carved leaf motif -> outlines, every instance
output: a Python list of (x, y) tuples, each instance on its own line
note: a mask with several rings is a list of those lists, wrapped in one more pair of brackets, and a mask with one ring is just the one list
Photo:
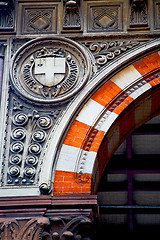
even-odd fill
[(46, 217), (33, 218), (29, 219), (0, 219), (0, 239), (7, 240), (69, 240), (67, 239), (74, 240), (83, 240), (88, 239), (88, 240), (92, 239), (92, 234), (94, 237), (94, 231), (92, 223), (92, 221), (89, 217), (85, 216), (70, 217), (66, 216), (62, 217), (55, 216), (50, 219)]
[(20, 227), (17, 221), (13, 219), (14, 220), (9, 219), (11, 220), (7, 220), (1, 219), (0, 222), (0, 239), (7, 240), (17, 240), (17, 236), (20, 229)]
[(113, 41), (109, 42), (96, 42), (98, 43), (93, 42), (85, 43), (85, 44), (93, 54), (96, 60), (98, 67), (99, 68), (103, 66), (116, 57), (129, 50), (135, 47), (140, 44), (138, 41)]
[(24, 226), (19, 233), (17, 239), (15, 240), (19, 239), (17, 240), (36, 240), (41, 239), (41, 236), (40, 236), (42, 233), (42, 228), (48, 225), (49, 225), (49, 219), (45, 217), (42, 217), (38, 219), (34, 219), (34, 218), (28, 221)]

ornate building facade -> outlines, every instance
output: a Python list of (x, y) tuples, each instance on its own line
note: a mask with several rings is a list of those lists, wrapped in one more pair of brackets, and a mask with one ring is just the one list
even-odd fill
[(0, 2), (0, 158), (0, 239), (7, 240), (57, 240), (68, 239), (97, 240), (101, 239), (109, 233), (128, 233), (140, 231), (156, 231), (160, 224), (160, 186), (159, 142), (160, 80), (160, 0), (107, 0), (103, 1), (81, 0), (5, 0)]

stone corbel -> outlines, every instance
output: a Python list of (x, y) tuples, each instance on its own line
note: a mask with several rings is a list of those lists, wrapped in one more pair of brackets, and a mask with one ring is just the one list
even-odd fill
[(42, 239), (53, 240), (93, 240), (91, 239), (95, 240), (95, 230), (93, 225), (93, 221), (89, 218), (84, 216), (72, 217), (67, 216), (61, 217), (57, 217), (59, 216), (50, 218), (50, 228), (47, 228), (45, 229), (49, 231), (44, 231), (42, 234)]

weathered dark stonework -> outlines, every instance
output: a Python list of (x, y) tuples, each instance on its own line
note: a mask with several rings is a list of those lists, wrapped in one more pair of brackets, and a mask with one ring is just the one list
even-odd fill
[(160, 2), (157, 0), (158, 1), (154, 1), (154, 28), (158, 30), (160, 29)]
[(0, 217), (0, 238), (4, 240), (36, 240), (40, 239), (45, 240), (70, 240), (68, 239), (77, 240), (79, 239), (84, 240), (96, 240), (96, 233), (95, 229), (97, 216), (97, 205), (95, 196), (81, 197), (61, 197), (60, 199), (48, 196), (49, 197), (42, 197), (14, 198), (10, 199), (8, 198), (4, 198), (2, 203), (0, 200), (0, 209), (2, 209), (4, 204), (9, 209), (5, 211), (1, 210)]
[(131, 5), (130, 22), (130, 27), (144, 27), (148, 26), (148, 14), (147, 1), (145, 0), (131, 0)]
[(3, 74), (4, 60), (6, 45), (6, 43), (2, 42), (0, 42), (0, 103), (1, 101), (2, 88), (3, 78)]
[(80, 1), (78, 0), (74, 1), (70, 0), (65, 0), (64, 3), (64, 8), (65, 8), (64, 12), (65, 12), (64, 16), (63, 29), (66, 30), (80, 30), (81, 28), (81, 24), (80, 7)]
[(5, 0), (0, 2), (0, 30), (3, 31), (14, 30), (14, 4), (13, 0)]

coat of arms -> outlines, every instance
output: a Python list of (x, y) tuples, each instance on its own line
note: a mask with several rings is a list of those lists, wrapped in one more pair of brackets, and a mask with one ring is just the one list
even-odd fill
[(38, 52), (36, 57), (34, 60), (35, 64), (34, 69), (34, 75), (35, 77), (43, 86), (50, 87), (56, 86), (58, 84), (63, 80), (66, 72), (66, 66), (65, 51), (64, 53), (61, 49), (55, 50), (54, 51), (50, 49), (43, 48), (42, 50)]
[(19, 93), (25, 97), (33, 101), (44, 103), (58, 102), (67, 99), (78, 91), (84, 85), (88, 78), (90, 73), (89, 68), (89, 58), (86, 57), (86, 52), (83, 47), (76, 43), (70, 40), (64, 38), (56, 37), (49, 37), (47, 38), (35, 39), (27, 43), (18, 50), (14, 57), (12, 62), (11, 79), (14, 86)]
[(47, 48), (45, 47), (33, 54), (30, 58), (29, 63), (25, 64), (23, 71), (24, 83), (30, 88), (37, 93), (42, 95), (47, 98), (52, 98), (69, 90), (76, 82), (78, 77), (78, 73), (79, 73), (77, 64), (70, 54), (66, 54), (64, 50), (55, 48)]

